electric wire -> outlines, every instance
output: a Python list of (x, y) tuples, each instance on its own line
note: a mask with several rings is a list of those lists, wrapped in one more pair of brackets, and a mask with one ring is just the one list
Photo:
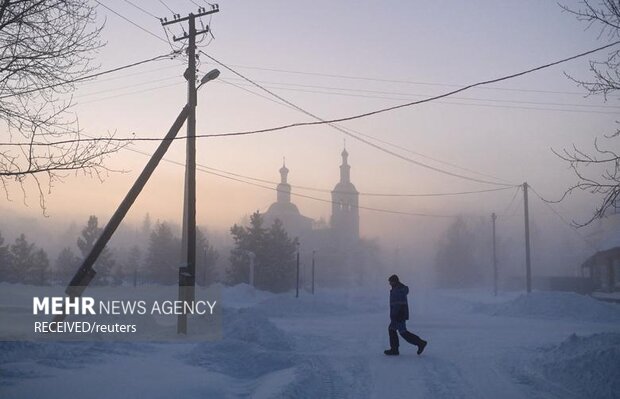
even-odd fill
[(570, 223), (550, 205), (548, 201), (543, 198), (530, 184), (529, 187), (534, 193), (541, 201), (543, 203), (552, 211), (552, 213), (556, 215), (564, 225), (581, 239), (584, 243), (597, 252), (601, 249), (599, 248), (582, 235), (581, 235), (577, 229), (574, 225)]
[(514, 213), (509, 215), (508, 213), (514, 204), (518, 194), (521, 190), (522, 187), (523, 186), (519, 185), (515, 187), (515, 191), (508, 205), (505, 209), (499, 216), (510, 218), (510, 217), (514, 216)]
[(148, 34), (156, 38), (161, 41), (165, 42), (169, 44), (170, 43), (158, 35), (149, 30), (134, 22), (120, 13), (116, 11), (108, 6), (102, 3), (98, 0), (93, 0), (97, 3), (126, 21)]
[(129, 4), (146, 14), (158, 20), (161, 18), (159, 17), (147, 10), (137, 5), (131, 1), (129, 0), (124, 0), (125, 2)]
[(501, 183), (475, 178), (441, 169), (421, 162), (402, 155), (371, 142), (348, 131), (335, 124), (325, 120), (285, 99), (282, 97), (248, 78), (201, 50), (199, 51), (213, 61), (216, 62), (234, 74), (240, 77), (276, 98), (303, 113), (315, 119), (320, 123), (324, 123), (348, 136), (383, 152), (410, 163), (447, 175), (463, 179), (480, 183), (502, 186), (512, 186), (509, 184)]
[[(366, 210), (375, 212), (392, 214), (410, 216), (437, 218), (451, 218), (458, 217), (455, 215), (450, 215), (434, 214), (400, 211), (356, 205), (350, 205), (354, 208), (362, 210)], [(243, 180), (237, 177), (228, 176), (209, 170), (214, 168), (205, 167), (197, 163), (197, 170), (203, 173), (217, 176), (225, 179), (234, 181), (272, 191), (278, 191), (276, 188), (249, 181)], [(291, 193), (292, 196), (330, 204), (334, 204), (337, 202), (304, 194), (295, 193)], [(124, 149), (150, 157), (152, 154), (139, 150), (125, 147)], [(164, 158), (163, 161), (185, 167), (185, 164), (180, 162)]]
[[(180, 83), (178, 82), (165, 85), (162, 85), (151, 88), (123, 93), (121, 93), (105, 97), (99, 98), (94, 99), (86, 101), (79, 101), (74, 105), (83, 105), (113, 99), (142, 93), (149, 92), (177, 86), (184, 85), (183, 81)], [(47, 144), (67, 144), (60, 142), (51, 142)], [(132, 141), (129, 139), (127, 140), (120, 140), (123, 141)], [(86, 141), (84, 140), (73, 140), (76, 141)], [(113, 139), (111, 141), (117, 141), (119, 140)], [(0, 145), (4, 145), (1, 142)]]
[(100, 72), (83, 76), (73, 79), (45, 86), (22, 91), (23, 92), (8, 94), (0, 97), (0, 100), (12, 97), (49, 89), (61, 86), (67, 85), (94, 78), (119, 71), (137, 66), (151, 62), (173, 57), (177, 54), (173, 52), (166, 54), (160, 55), (122, 66), (110, 69)]
[[(461, 87), (463, 85), (442, 83), (401, 80), (387, 79), (367, 77), (354, 76), (338, 74), (333, 74), (312, 72), (260, 67), (235, 64), (229, 64), (230, 66), (238, 68), (284, 73), (305, 75), (356, 80), (372, 81), (388, 83), (393, 83), (430, 86), (447, 87)], [(559, 94), (578, 95), (583, 96), (584, 92), (560, 91), (555, 91), (535, 89), (525, 89), (498, 87), (478, 87), (475, 89), (486, 90), (521, 92), (551, 94)]]
[[(436, 158), (425, 155), (407, 148), (375, 137), (347, 127), (341, 126), (341, 128), (379, 142), (410, 153), (430, 160), (472, 173), (480, 176), (506, 182), (505, 180), (467, 168), (445, 161), (440, 160)], [(228, 81), (224, 79), (220, 79), (216, 82), (221, 82), (230, 85), (254, 95), (258, 96), (272, 102), (290, 109), (296, 110), (295, 108), (283, 102), (277, 101), (272, 98), (248, 89), (247, 88)]]
[(173, 14), (175, 15), (178, 14), (174, 12), (164, 1), (160, 0), (157, 0)]
[[(302, 122), (264, 129), (229, 133), (196, 135), (196, 138), (233, 136), (237, 136), (270, 132), (296, 127), (305, 126), (312, 126), (354, 120), (419, 104), (432, 101), (459, 93), (472, 88), (502, 81), (518, 77), (530, 73), (554, 66), (617, 45), (620, 41), (617, 41), (610, 44), (556, 61), (523, 71), (513, 74), (494, 79), (479, 82), (436, 96), (417, 101), (380, 109), (373, 111), (341, 118), (329, 120), (319, 120), (315, 122)], [(427, 165), (393, 152), (345, 131), (347, 135), (392, 155), (407, 161), (439, 172), (468, 180), (503, 186), (511, 186), (507, 184), (491, 182), (457, 174)], [(321, 119), (300, 108), (245, 77), (206, 53), (200, 49), (201, 53), (205, 55), (213, 61), (221, 65), (240, 77), (246, 80), (299, 110), (315, 118)], [(160, 139), (144, 138), (130, 138), (126, 139), (113, 139), (117, 141), (151, 141)], [(183, 139), (187, 138), (185, 135), (174, 139)]]
[[(427, 97), (431, 95), (425, 94), (385, 91), (347, 88), (328, 86), (305, 85), (303, 84), (255, 81), (258, 83), (278, 86), (264, 86), (270, 88), (310, 93), (336, 95), (355, 97), (383, 99), (401, 101), (408, 98), (400, 98), (370, 95), (360, 95), (340, 92), (355, 92), (375, 94), (384, 94), (401, 96), (406, 97)], [(620, 111), (620, 106), (568, 103), (546, 102), (529, 101), (494, 99), (488, 98), (464, 97), (452, 96), (452, 98), (457, 100), (478, 101), (515, 104), (538, 105), (548, 105), (553, 106), (593, 108), (610, 109)], [(297, 87), (329, 90), (331, 91), (317, 91), (300, 89), (294, 88)]]
[[(354, 120), (413, 106), (420, 104), (434, 101), (477, 87), (512, 79), (518, 77), (564, 63), (579, 58), (589, 55), (594, 53), (620, 44), (620, 40), (609, 44), (590, 50), (565, 58), (516, 73), (467, 85), (458, 89), (424, 99), (416, 101), (379, 109), (372, 111), (339, 118), (322, 121), (293, 123), (269, 128), (228, 133), (196, 135), (196, 138), (235, 136), (258, 134), (305, 126), (313, 126)], [(219, 62), (204, 52), (200, 51), (215, 62)], [(185, 137), (177, 137), (180, 139)]]

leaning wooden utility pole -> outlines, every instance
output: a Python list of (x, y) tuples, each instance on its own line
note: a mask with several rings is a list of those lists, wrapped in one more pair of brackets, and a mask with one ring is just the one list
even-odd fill
[[(188, 21), (189, 31), (181, 37), (173, 37), (174, 41), (188, 40), (187, 52), (188, 56), (188, 66), (184, 74), (188, 84), (188, 96), (187, 105), (189, 109), (187, 120), (186, 159), (182, 238), (182, 266), (179, 270), (179, 301), (193, 302), (195, 298), (196, 266), (196, 141), (195, 137), (197, 96), (196, 81), (196, 36), (209, 32), (209, 27), (199, 31), (196, 30), (196, 18), (215, 13), (219, 11), (218, 6), (214, 6), (208, 11), (200, 6), (197, 14), (190, 13), (187, 17), (181, 18), (177, 13), (172, 21), (162, 20), (162, 26)], [(177, 333), (187, 334), (187, 314), (183, 313), (178, 316), (177, 327)]]
[[(65, 291), (66, 295), (72, 298), (81, 296), (84, 291), (96, 274), (93, 266), (101, 253), (146, 184), (159, 163), (163, 157), (185, 121), (188, 114), (188, 108), (186, 105), (181, 111), (166, 135), (157, 148), (121, 203), (104, 228), (101, 234), (97, 239), (89, 253), (85, 258), (80, 267), (76, 272)], [(63, 310), (63, 313), (54, 317), (54, 321), (62, 321), (67, 316)]]
[(523, 183), (524, 201), (524, 208), (525, 238), (526, 260), (526, 285), (527, 293), (530, 293), (532, 289), (531, 272), (530, 247), (530, 241), (529, 218), (528, 193), (528, 186), (527, 182)]

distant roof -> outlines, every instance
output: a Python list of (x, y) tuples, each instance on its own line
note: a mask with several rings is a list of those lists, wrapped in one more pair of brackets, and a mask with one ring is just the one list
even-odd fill
[(596, 264), (601, 261), (609, 258), (620, 259), (620, 247), (615, 247), (605, 250), (596, 252), (595, 254), (591, 256), (582, 264), (582, 268), (588, 268), (592, 267)]
[(296, 205), (292, 203), (288, 202), (275, 202), (268, 209), (267, 213), (276, 214), (290, 214), (301, 215)]

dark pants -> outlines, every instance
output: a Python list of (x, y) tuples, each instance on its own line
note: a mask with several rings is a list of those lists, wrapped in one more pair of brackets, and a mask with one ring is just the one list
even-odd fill
[(398, 350), (399, 346), (399, 340), (397, 332), (409, 343), (416, 346), (420, 346), (423, 341), (420, 337), (406, 330), (405, 322), (391, 322), (388, 328), (390, 344), (390, 348), (393, 350)]

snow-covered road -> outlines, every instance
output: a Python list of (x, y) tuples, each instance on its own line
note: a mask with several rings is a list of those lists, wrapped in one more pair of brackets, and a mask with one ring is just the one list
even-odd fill
[(478, 294), (458, 292), (425, 292), (411, 297), (413, 312), (408, 328), (428, 340), (430, 345), (422, 356), (401, 339), (401, 356), (387, 358), (382, 351), (388, 347), (386, 299), (384, 293), (366, 294), (333, 291), (296, 299), (288, 295), (273, 295), (234, 289), (229, 292), (224, 317), (224, 339), (215, 342), (193, 343), (0, 343), (0, 398), (171, 398), (394, 398), (615, 398), (620, 390), (620, 307), (571, 294), (534, 294), (529, 297), (506, 296), (497, 300)]

